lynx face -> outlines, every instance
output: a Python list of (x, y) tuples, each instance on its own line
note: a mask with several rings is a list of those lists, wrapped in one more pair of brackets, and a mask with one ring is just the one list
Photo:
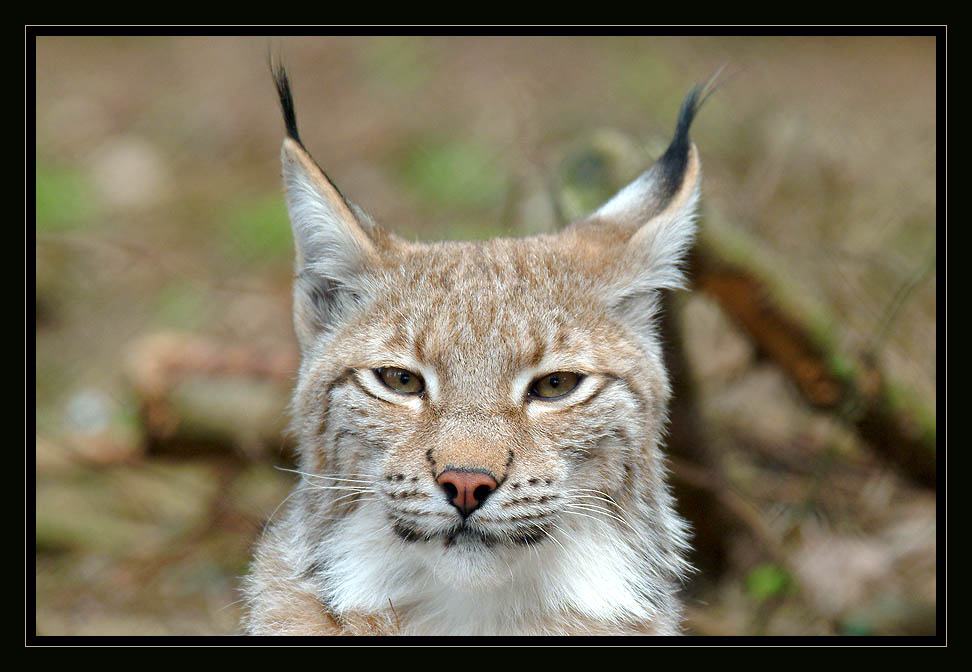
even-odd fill
[[(599, 626), (670, 632), (677, 628), (676, 582), (684, 570), (685, 528), (672, 509), (659, 448), (669, 388), (653, 326), (659, 290), (680, 285), (679, 261), (692, 239), (700, 163), (687, 131), (700, 99), (696, 89), (685, 99), (673, 143), (657, 164), (590, 217), (557, 234), (479, 243), (413, 243), (391, 235), (343, 197), (300, 144), (285, 73), (276, 76), (289, 132), (282, 153), (287, 200), (296, 239), (295, 324), (303, 359), (293, 403), (293, 426), (299, 440), (301, 478), (290, 513), (264, 543), (250, 587), (252, 632), (288, 617), (262, 617), (287, 590), (307, 596), (336, 618), (394, 610), (396, 627), (407, 632), (561, 632), (548, 624), (581, 619)], [(270, 575), (278, 565), (287, 567), (289, 576)]]
[[(605, 525), (624, 520), (623, 508), (654, 467), (641, 450), (660, 428), (667, 386), (657, 353), (609, 313), (595, 266), (577, 260), (569, 239), (539, 238), (530, 240), (407, 246), (390, 257), (368, 282), (374, 293), (333, 336), (317, 344), (302, 373), (295, 415), (315, 419), (301, 445), (311, 448), (302, 469), (309, 474), (335, 474), (361, 491), (327, 490), (320, 494), (322, 516), (347, 516), (367, 502), (388, 529), (406, 544), (429, 547), (448, 567), (459, 560), (459, 569), (446, 570), (473, 582), (497, 564), (496, 554), (530, 553), (529, 546), (558, 542), (555, 532), (567, 533), (575, 519), (601, 519)], [(339, 486), (345, 481), (311, 478), (311, 482)]]

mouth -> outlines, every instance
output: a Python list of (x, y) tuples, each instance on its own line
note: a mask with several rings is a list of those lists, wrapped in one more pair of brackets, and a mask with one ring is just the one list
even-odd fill
[(404, 541), (412, 543), (440, 543), (446, 548), (492, 548), (498, 546), (534, 546), (541, 543), (548, 538), (549, 534), (544, 525), (535, 522), (525, 526), (520, 526), (509, 532), (498, 534), (487, 530), (473, 522), (464, 521), (444, 530), (426, 531), (420, 529), (411, 522), (396, 517), (393, 524), (393, 531)]

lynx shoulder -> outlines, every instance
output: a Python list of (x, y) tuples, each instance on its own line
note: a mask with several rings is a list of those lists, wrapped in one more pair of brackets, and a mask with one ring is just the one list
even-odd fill
[(292, 404), (292, 428), (299, 441), (299, 477), (291, 497), (261, 539), (245, 587), (247, 609), (243, 627), (250, 634), (677, 634), (680, 624), (679, 584), (687, 571), (688, 530), (674, 510), (661, 449), (670, 389), (655, 328), (660, 290), (681, 286), (680, 261), (693, 241), (701, 165), (688, 131), (701, 100), (702, 88), (692, 89), (681, 106), (672, 143), (656, 163), (592, 215), (555, 234), (480, 242), (408, 242), (377, 224), (338, 190), (300, 142), (287, 75), (273, 70), (288, 132), (282, 147), (283, 179), (296, 248), (294, 321), (302, 362)]

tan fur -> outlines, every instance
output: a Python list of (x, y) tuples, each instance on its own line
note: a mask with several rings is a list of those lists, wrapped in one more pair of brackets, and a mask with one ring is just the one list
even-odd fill
[[(412, 243), (392, 235), (345, 201), (299, 143), (288, 137), (283, 147), (284, 178), (297, 247), (294, 323), (302, 348), (302, 365), (292, 404), (293, 429), (300, 444), (299, 481), (290, 499), (260, 541), (246, 588), (248, 610), (243, 629), (252, 634), (677, 634), (681, 611), (676, 589), (686, 570), (687, 529), (672, 507), (660, 448), (670, 391), (653, 325), (659, 289), (678, 285), (677, 263), (691, 241), (700, 170), (696, 148), (690, 145), (678, 187), (658, 203), (651, 173), (589, 218), (555, 235), (476, 242)], [(464, 523), (435, 479), (446, 470), (486, 470), (499, 486)], [(558, 370), (582, 374), (578, 388), (559, 400), (539, 400), (527, 394), (533, 381)], [(398, 367), (422, 376), (426, 388), (420, 396), (403, 396), (381, 384), (374, 369)]]

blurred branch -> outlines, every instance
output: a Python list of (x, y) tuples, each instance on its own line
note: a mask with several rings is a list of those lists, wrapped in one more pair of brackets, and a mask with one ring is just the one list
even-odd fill
[(881, 322), (864, 350), (865, 357), (875, 360), (903, 306), (912, 293), (924, 282), (936, 266), (936, 256), (934, 245), (922, 262), (900, 286), (891, 300), (882, 317)]
[[(813, 333), (797, 300), (790, 303), (786, 294), (771, 291), (768, 277), (771, 272), (747, 261), (758, 257), (758, 253), (746, 254), (745, 242), (735, 238), (729, 243), (715, 235), (702, 237), (691, 255), (688, 266), (695, 286), (713, 297), (727, 314), (738, 324), (766, 356), (770, 358), (795, 385), (803, 399), (812, 407), (835, 415), (854, 428), (860, 437), (885, 459), (922, 486), (934, 488), (936, 484), (936, 455), (934, 422), (922, 421), (931, 415), (916, 402), (903, 403), (870, 358), (866, 357), (856, 364), (848, 362), (833, 344)], [(918, 283), (917, 279), (901, 289), (892, 304), (892, 317), (911, 289)]]

